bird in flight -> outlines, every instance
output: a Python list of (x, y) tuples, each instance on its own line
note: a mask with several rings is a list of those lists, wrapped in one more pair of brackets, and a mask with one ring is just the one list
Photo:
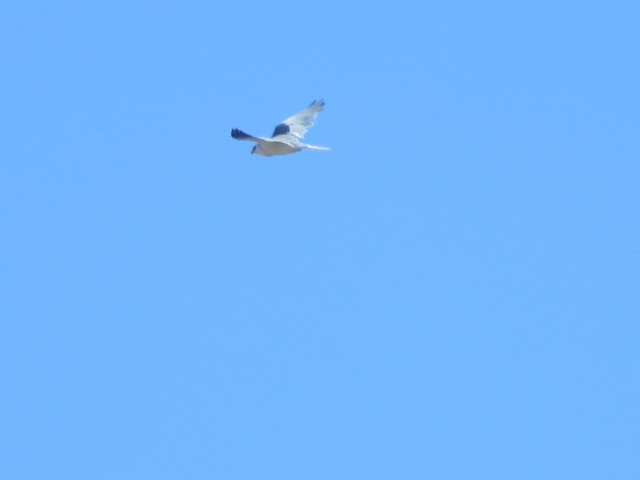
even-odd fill
[(298, 152), (303, 149), (322, 150), (329, 150), (329, 148), (305, 144), (301, 142), (309, 128), (313, 125), (318, 113), (323, 110), (325, 105), (324, 101), (320, 100), (313, 102), (304, 110), (288, 118), (276, 126), (271, 138), (259, 137), (255, 137), (244, 132), (238, 129), (232, 129), (231, 134), (232, 138), (239, 140), (251, 141), (256, 143), (251, 152), (253, 154), (270, 157), (280, 155), (284, 155)]

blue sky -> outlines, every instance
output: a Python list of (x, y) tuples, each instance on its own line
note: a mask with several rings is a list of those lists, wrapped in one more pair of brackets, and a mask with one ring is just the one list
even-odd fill
[[(0, 9), (0, 218), (3, 226), (0, 238), (0, 477), (10, 479), (216, 478), (233, 479), (498, 479), (639, 478), (640, 206), (640, 61), (640, 5), (636, 2), (505, 2), (398, 1), (367, 4), (340, 1), (260, 2), (24, 2), (4, 2)], [(306, 140), (332, 149), (273, 158), (250, 156), (250, 144), (229, 138), (232, 127), (268, 136), (276, 124), (320, 97), (328, 104)]]

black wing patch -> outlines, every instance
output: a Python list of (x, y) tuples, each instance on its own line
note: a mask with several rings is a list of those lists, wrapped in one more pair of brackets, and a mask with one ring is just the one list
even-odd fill
[(231, 133), (231, 137), (235, 139), (241, 140), (245, 139), (252, 138), (252, 136), (238, 129), (232, 129)]
[(282, 135), (286, 134), (290, 132), (290, 128), (289, 125), (283, 123), (276, 126), (272, 136), (272, 138), (278, 135)]

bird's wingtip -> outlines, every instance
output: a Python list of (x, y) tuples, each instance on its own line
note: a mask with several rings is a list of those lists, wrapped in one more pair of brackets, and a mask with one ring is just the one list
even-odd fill
[(234, 127), (231, 131), (231, 137), (235, 139), (243, 139), (250, 138), (250, 135), (249, 135), (242, 131)]

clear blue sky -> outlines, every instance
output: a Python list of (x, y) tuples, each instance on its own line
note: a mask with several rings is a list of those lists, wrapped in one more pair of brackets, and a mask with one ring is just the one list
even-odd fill
[[(186, 478), (303, 480), (404, 479), (640, 479), (640, 56), (640, 4), (635, 1), (403, 1), (363, 3), (341, 1), (283, 2), (3, 2), (0, 11), (0, 477), (8, 479), (165, 479)], [(251, 144), (230, 139), (231, 127), (268, 136), (276, 124), (320, 97), (328, 104), (306, 140), (332, 149), (273, 158), (250, 156)]]

